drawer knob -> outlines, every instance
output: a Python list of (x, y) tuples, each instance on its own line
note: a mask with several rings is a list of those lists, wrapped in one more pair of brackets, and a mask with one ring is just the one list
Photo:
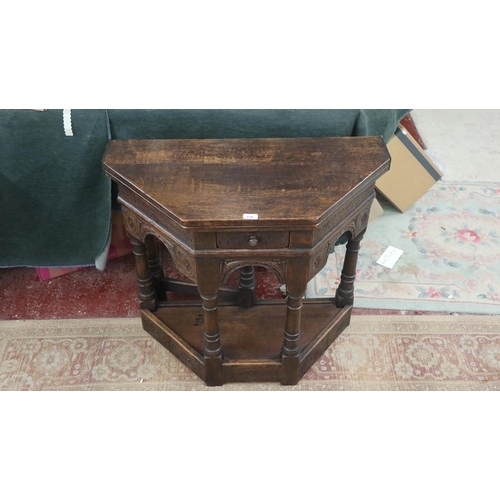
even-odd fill
[(249, 239), (249, 245), (252, 247), (256, 247), (258, 244), (258, 240), (256, 236), (251, 236)]

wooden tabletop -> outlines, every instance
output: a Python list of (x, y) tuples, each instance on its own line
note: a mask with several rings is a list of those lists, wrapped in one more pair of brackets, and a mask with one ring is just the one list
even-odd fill
[[(382, 137), (325, 138), (196, 140), (110, 140), (103, 162), (105, 170), (115, 181), (130, 188), (184, 227), (203, 227), (287, 225), (314, 225), (339, 202), (378, 178), (389, 169), (390, 157)], [(243, 214), (256, 214), (259, 219), (245, 220)]]

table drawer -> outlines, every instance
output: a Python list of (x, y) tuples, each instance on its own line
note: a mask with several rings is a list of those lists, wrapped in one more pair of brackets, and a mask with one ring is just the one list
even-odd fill
[(287, 248), (289, 244), (289, 232), (228, 232), (226, 233), (217, 233), (217, 247), (225, 249), (258, 249), (281, 248)]

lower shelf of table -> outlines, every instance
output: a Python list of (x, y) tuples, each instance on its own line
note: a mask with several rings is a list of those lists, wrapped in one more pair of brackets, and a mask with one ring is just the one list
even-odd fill
[(300, 350), (299, 357), (289, 366), (296, 365), (296, 369), (292, 369), (290, 374), (285, 374), (281, 352), (283, 342), (286, 313), (286, 301), (268, 301), (258, 302), (254, 307), (246, 309), (233, 305), (220, 305), (218, 310), (221, 341), (223, 352), (222, 373), (217, 383), (211, 384), (210, 365), (203, 357), (204, 339), (204, 325), (201, 304), (193, 303), (165, 303), (154, 312), (145, 309), (141, 310), (144, 329), (209, 385), (218, 385), (229, 382), (276, 381), (286, 384), (295, 384), (348, 325), (350, 320), (352, 306), (337, 308), (331, 299), (305, 300), (302, 308)]

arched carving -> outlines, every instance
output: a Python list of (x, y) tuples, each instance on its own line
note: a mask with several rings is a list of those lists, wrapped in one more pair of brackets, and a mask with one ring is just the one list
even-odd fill
[(347, 233), (348, 234), (347, 241), (355, 237), (360, 232), (357, 228), (357, 226), (361, 227), (361, 221), (363, 216), (363, 212), (355, 219), (350, 221), (338, 230), (325, 242), (315, 252), (312, 257), (309, 272), (309, 280), (313, 278), (317, 273), (323, 269), (327, 262), (329, 254), (341, 236)]
[(171, 255), (175, 266), (178, 270), (193, 281), (196, 282), (196, 266), (194, 258), (185, 253), (180, 250), (178, 246), (172, 244), (161, 238), (161, 241), (165, 244)]
[(246, 266), (263, 267), (272, 271), (275, 273), (280, 283), (285, 283), (286, 266), (284, 260), (249, 261), (247, 260), (235, 260), (233, 261), (226, 261), (221, 264), (221, 283), (223, 284), (227, 283), (230, 275), (235, 271)]
[(347, 236), (346, 240), (343, 244), (347, 243), (347, 241), (355, 237), (356, 233), (357, 235), (356, 225), (355, 221), (351, 221), (340, 229), (334, 233), (331, 239), (334, 243), (333, 242), (334, 246), (335, 244), (343, 235), (347, 234)]
[[(315, 239), (319, 241), (335, 228), (335, 226), (345, 220), (354, 222), (358, 217), (360, 213), (364, 214), (365, 209), (359, 211), (360, 206), (369, 200), (366, 211), (369, 213), (371, 205), (371, 200), (373, 199), (373, 195), (368, 194), (366, 189), (359, 193), (347, 203), (337, 209), (335, 213), (335, 217), (331, 218), (327, 223), (322, 225), (316, 232)], [(372, 187), (367, 189), (372, 192), (374, 187)], [(368, 218), (366, 218), (366, 223), (367, 225)], [(362, 224), (360, 219), (360, 224)]]
[(144, 242), (147, 236), (151, 235), (159, 239), (167, 249), (171, 255), (176, 268), (187, 277), (196, 282), (196, 267), (194, 258), (184, 252), (176, 245), (166, 238), (155, 228), (149, 223), (138, 217), (127, 209), (123, 209), (124, 224), (128, 233), (133, 236)]

